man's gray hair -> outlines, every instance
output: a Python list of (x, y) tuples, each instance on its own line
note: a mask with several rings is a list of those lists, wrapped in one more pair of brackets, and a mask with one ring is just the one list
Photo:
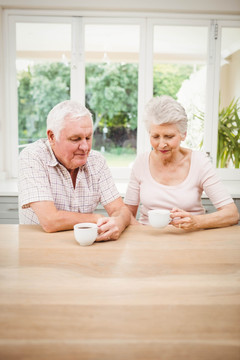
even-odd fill
[(153, 124), (159, 125), (164, 124), (176, 124), (182, 136), (184, 136), (187, 130), (187, 120), (188, 122), (187, 116), (185, 110), (182, 105), (171, 97), (166, 95), (161, 96), (157, 96), (152, 98), (146, 105), (144, 111), (143, 120), (148, 131), (150, 130), (150, 126)]
[(76, 101), (71, 100), (67, 100), (60, 103), (53, 107), (51, 111), (49, 113), (47, 119), (47, 130), (51, 130), (54, 134), (57, 140), (59, 140), (60, 133), (64, 126), (65, 121), (80, 121), (82, 117), (86, 117), (87, 115), (92, 121), (92, 115), (90, 111), (83, 105), (80, 103)]

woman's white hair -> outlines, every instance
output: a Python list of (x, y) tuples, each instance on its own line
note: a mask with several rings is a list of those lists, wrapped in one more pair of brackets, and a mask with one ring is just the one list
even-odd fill
[(51, 130), (54, 134), (57, 140), (59, 140), (60, 133), (64, 126), (65, 121), (80, 121), (82, 117), (86, 117), (87, 115), (92, 121), (92, 115), (90, 111), (83, 105), (80, 103), (76, 101), (71, 100), (67, 100), (60, 103), (53, 107), (51, 111), (49, 113), (47, 119), (47, 130)]
[(161, 96), (153, 97), (145, 106), (143, 117), (143, 120), (148, 131), (150, 130), (150, 126), (153, 124), (161, 125), (162, 124), (176, 124), (182, 136), (184, 136), (187, 130), (187, 120), (188, 122), (187, 116), (185, 110), (180, 103), (175, 100), (172, 97), (165, 95)]

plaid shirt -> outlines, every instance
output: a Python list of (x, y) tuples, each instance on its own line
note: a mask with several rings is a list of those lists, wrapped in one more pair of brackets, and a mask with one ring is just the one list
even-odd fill
[(39, 224), (38, 218), (30, 207), (30, 202), (45, 201), (53, 201), (58, 210), (64, 210), (72, 212), (88, 213), (92, 213), (100, 202), (104, 206), (118, 198), (120, 196), (114, 183), (112, 176), (104, 158), (99, 152), (92, 150), (85, 165), (79, 169), (77, 176), (75, 189), (74, 189), (70, 174), (66, 168), (58, 162), (53, 152), (47, 139), (41, 139), (32, 144), (28, 145), (20, 154), (19, 159), (19, 214), (20, 224)]

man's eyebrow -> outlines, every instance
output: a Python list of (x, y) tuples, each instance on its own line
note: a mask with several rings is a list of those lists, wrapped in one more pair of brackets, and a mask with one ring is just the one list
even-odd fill
[(70, 135), (68, 138), (81, 138), (88, 137), (93, 135), (93, 132), (91, 132), (85, 135), (75, 134)]

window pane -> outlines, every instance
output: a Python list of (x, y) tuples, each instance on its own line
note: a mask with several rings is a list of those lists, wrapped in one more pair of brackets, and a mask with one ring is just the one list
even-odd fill
[(136, 153), (137, 113), (138, 77), (139, 45), (139, 25), (114, 25), (88, 24), (85, 28), (85, 36), (86, 88), (86, 104), (93, 114), (94, 122), (94, 141), (93, 148), (102, 152), (106, 158), (109, 166), (118, 167), (125, 167), (132, 163), (135, 157)]
[(35, 23), (16, 23), (16, 62), (18, 86), (18, 113), (19, 135), (19, 150), (27, 144), (32, 142), (42, 137), (46, 137), (46, 117), (51, 108), (59, 102), (70, 98), (70, 62), (71, 40), (71, 24)]
[(217, 166), (221, 168), (239, 168), (240, 164), (240, 28), (222, 28), (221, 49), (220, 80), (219, 109), (219, 118), (218, 141), (217, 162)]
[(153, 90), (154, 96), (159, 95), (167, 95), (171, 96), (183, 105), (188, 115), (188, 133), (185, 141), (185, 145), (194, 149), (199, 149), (202, 144), (204, 132), (204, 118), (203, 114), (205, 110), (206, 74), (207, 54), (207, 28), (203, 27), (179, 26), (163, 26), (157, 25), (154, 28), (154, 80)]

